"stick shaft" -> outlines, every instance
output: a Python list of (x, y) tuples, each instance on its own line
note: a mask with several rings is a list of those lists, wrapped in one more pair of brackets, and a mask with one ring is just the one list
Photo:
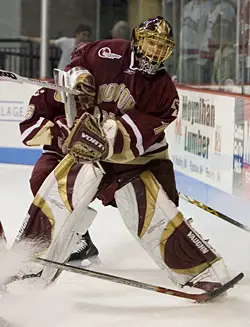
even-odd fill
[(184, 292), (176, 290), (150, 284), (117, 276), (90, 270), (82, 268), (79, 268), (65, 264), (41, 258), (37, 258), (36, 261), (49, 266), (71, 272), (99, 279), (113, 282), (129, 286), (136, 288), (152, 291), (169, 295), (177, 297), (184, 298), (197, 301), (203, 294), (191, 294)]
[(77, 95), (81, 94), (81, 92), (77, 90), (72, 90), (64, 86), (59, 86), (55, 84), (45, 81), (41, 81), (43, 80), (29, 78), (21, 76), (12, 72), (7, 71), (3, 70), (0, 70), (0, 81), (5, 81), (14, 82), (22, 84), (24, 83), (34, 85), (51, 89), (58, 91), (62, 91), (73, 95)]
[(229, 217), (224, 214), (220, 213), (220, 212), (215, 210), (210, 207), (207, 206), (196, 200), (195, 200), (188, 196), (182, 193), (179, 193), (179, 197), (194, 205), (203, 210), (219, 218), (228, 222), (229, 223), (234, 225), (235, 226), (248, 232), (250, 232), (250, 227), (247, 226)]
[(0, 70), (0, 81), (17, 82), (15, 83), (24, 84), (28, 84), (35, 85), (37, 86), (55, 90), (55, 91), (59, 91), (61, 94), (65, 94), (64, 100), (65, 113), (68, 127), (71, 128), (73, 125), (76, 114), (75, 106), (73, 105), (74, 103), (73, 95), (77, 95), (81, 94), (81, 92), (77, 90), (73, 90), (69, 88), (62, 85), (63, 86), (61, 86), (51, 83), (37, 79), (33, 79), (21, 76), (12, 72), (7, 71), (3, 70)]

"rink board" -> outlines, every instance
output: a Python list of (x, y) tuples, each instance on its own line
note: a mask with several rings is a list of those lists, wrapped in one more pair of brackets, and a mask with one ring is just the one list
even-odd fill
[[(188, 195), (220, 211), (236, 218), (239, 211), (248, 213), (250, 208), (250, 98), (245, 96), (225, 94), (179, 87), (180, 107), (178, 118), (167, 130), (167, 136), (170, 147), (170, 156), (174, 163), (179, 191)], [(19, 124), (24, 118), (29, 99), (38, 88), (30, 85), (23, 85), (7, 83), (1, 83), (0, 92), (0, 163), (5, 163), (29, 165), (34, 165), (41, 153), (41, 148), (28, 148), (22, 144), (19, 129)]]

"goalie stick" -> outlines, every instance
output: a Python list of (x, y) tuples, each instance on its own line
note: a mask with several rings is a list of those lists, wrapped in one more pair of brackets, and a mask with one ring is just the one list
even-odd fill
[(214, 291), (200, 294), (192, 294), (176, 290), (150, 284), (109, 274), (94, 271), (82, 268), (78, 268), (70, 265), (57, 262), (41, 258), (36, 258), (36, 260), (44, 265), (46, 265), (62, 270), (74, 273), (96, 278), (137, 288), (165, 294), (181, 298), (184, 298), (192, 300), (198, 303), (208, 302), (216, 298), (231, 288), (240, 281), (244, 277), (244, 273), (240, 273), (228, 282), (219, 288)]
[(3, 70), (0, 70), (0, 81), (4, 81), (13, 82), (21, 84), (27, 83), (25, 84), (30, 84), (51, 89), (55, 90), (60, 92), (61, 91), (74, 95), (79, 95), (82, 93), (81, 92), (77, 90), (73, 90), (67, 87), (63, 86), (59, 86), (53, 83), (48, 82), (37, 79), (30, 78), (21, 76), (12, 72), (7, 71)]
[(60, 92), (61, 97), (62, 101), (65, 105), (65, 114), (67, 122), (68, 127), (70, 128), (73, 126), (74, 120), (76, 116), (75, 102), (72, 95), (79, 95), (83, 92), (73, 89), (71, 89), (63, 84), (67, 80), (65, 76), (66, 73), (57, 69), (54, 69), (54, 75), (56, 78), (57, 84), (55, 84), (37, 79), (30, 78), (21, 76), (12, 72), (7, 71), (3, 70), (0, 70), (0, 81), (4, 81), (13, 82), (21, 84), (25, 83), (51, 89)]
[(250, 232), (250, 227), (247, 226), (231, 218), (220, 212), (215, 210), (210, 207), (205, 205), (198, 201), (193, 199), (190, 197), (182, 193), (179, 193), (179, 197), (185, 200), (203, 210), (219, 218), (228, 222), (229, 223), (234, 225), (235, 226), (248, 232)]

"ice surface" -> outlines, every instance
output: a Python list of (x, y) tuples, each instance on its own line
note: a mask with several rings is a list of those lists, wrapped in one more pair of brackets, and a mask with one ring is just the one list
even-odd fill
[[(185, 202), (181, 202), (180, 207), (186, 217), (194, 217), (194, 226), (207, 238), (220, 254), (224, 256), (232, 275), (241, 271), (245, 272), (246, 277), (240, 284), (229, 292), (229, 296), (222, 302), (198, 305), (183, 299), (178, 299), (170, 296), (150, 292), (74, 274), (64, 273), (55, 285), (45, 290), (35, 289), (31, 286), (18, 284), (12, 286), (8, 295), (3, 296), (0, 300), (0, 317), (11, 322), (14, 326), (33, 327), (65, 327), (86, 326), (145, 327), (167, 326), (180, 327), (250, 326), (250, 234), (235, 227)], [(167, 280), (165, 275), (144, 252), (126, 229), (116, 209), (102, 207), (98, 201), (93, 204), (99, 213), (90, 230), (93, 239), (99, 249), (102, 262), (102, 271), (167, 287), (174, 287)], [(29, 178), (32, 168), (28, 166), (0, 165), (0, 217), (7, 235), (8, 241), (12, 242), (24, 218), (32, 198), (29, 188)], [(0, 327), (5, 325), (0, 319)]]

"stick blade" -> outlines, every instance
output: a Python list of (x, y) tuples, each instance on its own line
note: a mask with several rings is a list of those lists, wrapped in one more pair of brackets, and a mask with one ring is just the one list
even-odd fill
[(201, 296), (197, 298), (196, 302), (199, 303), (206, 303), (212, 301), (218, 297), (222, 295), (226, 292), (231, 288), (232, 288), (245, 277), (243, 273), (239, 273), (239, 274), (229, 281), (223, 285), (219, 288), (211, 292), (206, 293), (199, 295)]

